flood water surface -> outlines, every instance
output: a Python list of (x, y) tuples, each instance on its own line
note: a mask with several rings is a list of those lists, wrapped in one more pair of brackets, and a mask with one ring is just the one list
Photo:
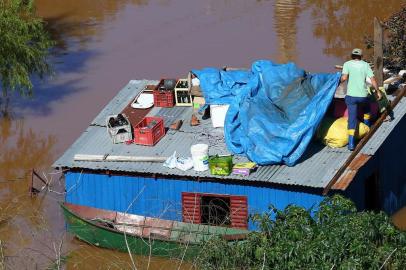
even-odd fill
[[(126, 254), (91, 247), (66, 235), (63, 218), (58, 203), (64, 199), (63, 184), (59, 174), (50, 174), (52, 162), (62, 154), (87, 127), (90, 122), (115, 94), (132, 79), (158, 79), (162, 77), (185, 77), (190, 69), (211, 66), (249, 67), (255, 59), (269, 59), (281, 62), (293, 61), (310, 72), (334, 72), (334, 65), (344, 63), (352, 47), (364, 48), (364, 37), (373, 34), (373, 16), (384, 19), (400, 8), (405, 1), (394, 0), (380, 1), (278, 0), (273, 1), (219, 0), (190, 1), (186, 0), (80, 0), (36, 0), (37, 13), (46, 21), (48, 30), (57, 43), (51, 58), (56, 73), (44, 81), (35, 83), (34, 98), (27, 100), (16, 96), (12, 97), (7, 107), (1, 102), (0, 139), (0, 250), (4, 251), (7, 269), (42, 269), (59, 263), (58, 258), (62, 258), (68, 269), (123, 269), (132, 267), (131, 258)], [(155, 258), (135, 257), (137, 269), (179, 269), (179, 262)], [(32, 199), (27, 192), (31, 179), (31, 171), (34, 167), (51, 185), (51, 190), (45, 190)], [(181, 269), (191, 269), (191, 265), (183, 263)]]

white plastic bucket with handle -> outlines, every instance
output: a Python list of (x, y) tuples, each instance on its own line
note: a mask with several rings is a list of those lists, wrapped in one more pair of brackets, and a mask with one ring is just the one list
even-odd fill
[(195, 171), (204, 171), (209, 169), (208, 150), (208, 145), (206, 144), (196, 144), (191, 146), (191, 152), (194, 168)]

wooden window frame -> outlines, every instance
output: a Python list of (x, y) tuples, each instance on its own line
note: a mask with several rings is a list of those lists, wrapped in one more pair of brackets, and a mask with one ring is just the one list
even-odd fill
[(247, 196), (234, 195), (226, 194), (202, 193), (192, 192), (182, 192), (182, 221), (185, 222), (197, 224), (201, 224), (201, 218), (202, 214), (201, 207), (201, 197), (218, 197), (229, 198), (230, 202), (230, 213), (231, 225), (228, 226), (233, 228), (248, 229), (248, 203)]

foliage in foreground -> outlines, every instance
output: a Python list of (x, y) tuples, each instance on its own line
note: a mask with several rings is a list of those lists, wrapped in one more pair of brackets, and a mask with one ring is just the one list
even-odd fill
[(53, 44), (44, 28), (42, 20), (35, 16), (32, 1), (28, 0), (0, 0), (0, 79), (3, 95), (7, 95), (8, 91), (18, 90), (23, 95), (32, 95), (32, 84), (30, 76), (35, 74), (42, 78), (45, 75), (51, 71), (46, 59), (49, 49)]
[(250, 233), (247, 241), (230, 243), (218, 238), (213, 239), (206, 244), (196, 262), (200, 269), (406, 269), (406, 233), (396, 229), (386, 214), (370, 212), (357, 212), (355, 206), (351, 201), (340, 196), (334, 196), (321, 202), (317, 210), (307, 210), (301, 207), (291, 205), (280, 211), (271, 206), (267, 214), (252, 217), (258, 225), (261, 231)]

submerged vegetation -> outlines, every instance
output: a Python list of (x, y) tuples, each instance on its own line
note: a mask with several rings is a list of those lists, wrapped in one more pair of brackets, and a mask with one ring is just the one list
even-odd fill
[(47, 61), (47, 57), (49, 50), (53, 44), (48, 34), (45, 30), (43, 21), (34, 14), (33, 1), (29, 0), (0, 0), (0, 79), (3, 96), (7, 96), (9, 91), (18, 91), (21, 95), (26, 96), (32, 95), (32, 75), (36, 75), (41, 78), (50, 72), (50, 66)]
[(271, 205), (267, 214), (253, 216), (253, 220), (259, 227), (260, 231), (251, 233), (246, 241), (229, 244), (224, 240), (217, 238), (207, 242), (196, 262), (200, 269), (406, 269), (406, 233), (396, 229), (386, 214), (371, 212), (357, 212), (355, 206), (351, 201), (339, 195), (323, 200), (316, 209), (307, 210), (301, 207), (291, 205), (280, 211)]

